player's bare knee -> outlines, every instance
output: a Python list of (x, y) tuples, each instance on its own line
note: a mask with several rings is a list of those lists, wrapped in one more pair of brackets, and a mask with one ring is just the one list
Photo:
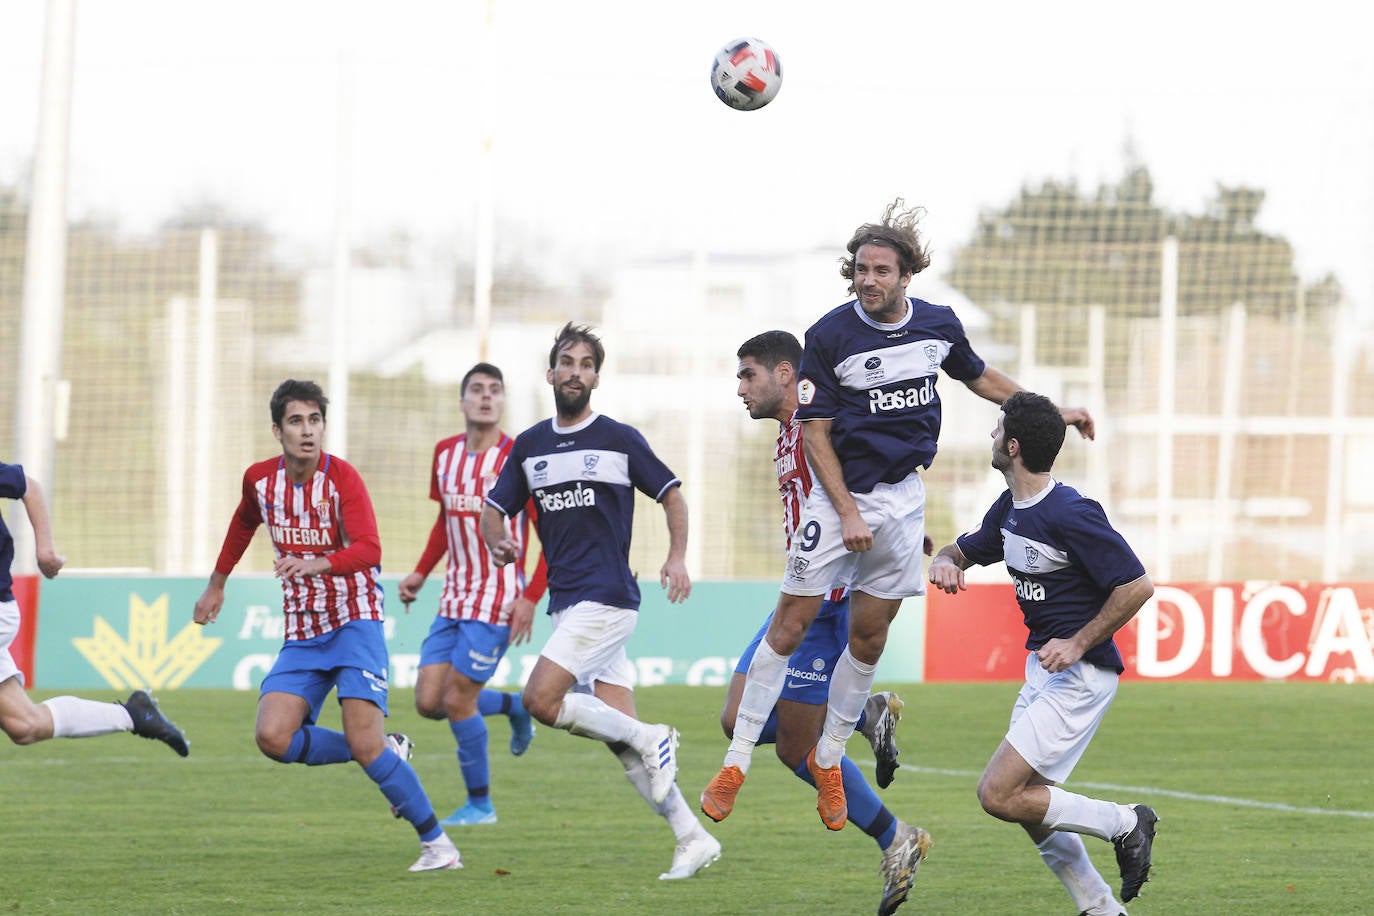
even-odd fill
[(285, 735), (277, 732), (259, 731), (255, 734), (255, 740), (260, 751), (268, 758), (279, 761), (287, 754), (291, 743), (291, 735)]
[(13, 744), (21, 746), (31, 745), (43, 739), (36, 719), (17, 717), (0, 721), (0, 730), (4, 731)]
[(981, 779), (976, 790), (979, 804), (987, 814), (1004, 821), (1016, 821), (1015, 810), (1015, 794), (1007, 792), (986, 779)]
[(529, 714), (537, 721), (549, 727), (554, 727), (562, 704), (562, 696), (551, 698), (533, 695), (527, 692), (522, 695), (522, 703)]
[(439, 720), (446, 718), (446, 713), (442, 704), (431, 702), (416, 695), (415, 707), (418, 714), (426, 719)]

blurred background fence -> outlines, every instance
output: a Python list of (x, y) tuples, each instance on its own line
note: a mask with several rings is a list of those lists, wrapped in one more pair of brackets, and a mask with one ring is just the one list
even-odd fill
[[(277, 453), (266, 402), (284, 377), (315, 377), (332, 397), (329, 444), (363, 471), (379, 515), (387, 573), (408, 571), (435, 516), (426, 478), (433, 442), (460, 429), (457, 381), (478, 358), (490, 358), (507, 372), (507, 429), (514, 432), (551, 412), (544, 372), (553, 332), (568, 319), (596, 324), (609, 350), (595, 408), (638, 426), (683, 480), (693, 517), (689, 567), (699, 579), (775, 579), (783, 540), (771, 464), (772, 423), (751, 421), (734, 395), (737, 345), (769, 327), (798, 333), (848, 295), (836, 264), (850, 229), (913, 186), (932, 207), (935, 259), (910, 292), (957, 309), (978, 352), (1027, 386), (1096, 415), (1097, 442), (1067, 441), (1056, 475), (1099, 499), (1159, 580), (1365, 580), (1374, 568), (1374, 481), (1362, 464), (1374, 446), (1374, 337), (1337, 275), (1304, 278), (1285, 232), (1262, 217), (1266, 188), (1225, 181), (1196, 213), (1165, 205), (1128, 134), (1118, 175), (1081, 188), (1075, 179), (1027, 178), (1000, 202), (983, 189), (1039, 149), (1075, 156), (1061, 116), (1096, 98), (1092, 134), (1119, 115), (1112, 92), (1190, 112), (1193, 98), (1135, 89), (1134, 55), (1167, 56), (1150, 42), (1044, 33), (982, 61), (1014, 71), (1025, 45), (1036, 59), (1016, 76), (1034, 105), (999, 82), (984, 93), (965, 66), (907, 72), (908, 49), (873, 55), (873, 99), (896, 110), (929, 75), (920, 122), (904, 123), (856, 169), (847, 132), (815, 130), (853, 91), (832, 65), (846, 24), (791, 3), (767, 8), (776, 46), (789, 46), (789, 85), (766, 112), (727, 112), (707, 91), (706, 51), (737, 27), (734, 4), (710, 5), (692, 25), (660, 20), (639, 3), (600, 13), (565, 4), (424, 4), (379, 15), (361, 3), (203, 9), (192, 23), (178, 4), (142, 2), (127, 9), (49, 0), (37, 143), (0, 136), (0, 151), (38, 149), (0, 179), (0, 436), (15, 431), (0, 459), (44, 456), (30, 471), (47, 485), (59, 544), (72, 568), (200, 575), (210, 570), (248, 462)], [(1329, 130), (1368, 123), (1368, 84), (1263, 93), (1248, 44), (1208, 39), (1208, 54), (1175, 61), (1186, 86), (1211, 86), (1232, 68), (1244, 79), (1201, 101), (1222, 130), (1184, 131), (1190, 156), (1264, 120), (1243, 150), (1269, 149), (1271, 108), (1290, 122), (1325, 111)], [(945, 378), (941, 452), (929, 475), (928, 530), (941, 543), (976, 523), (1003, 484), (987, 463), (996, 409)], [(72, 146), (74, 184), (90, 200), (134, 199), (155, 189), (125, 177), (213, 160), (196, 176), (213, 190), (131, 230), (113, 216), (78, 215), (62, 193)], [(964, 54), (957, 23), (893, 3), (891, 43), (919, 32), (929, 54)], [(315, 213), (333, 186), (333, 214), (288, 229), (245, 214), (261, 187)], [(1349, 216), (1326, 220), (1328, 248), (1356, 235), (1366, 160), (1329, 181)], [(667, 545), (657, 507), (641, 504), (632, 561), (652, 579)], [(943, 222), (972, 181), (994, 198), (960, 238)], [(1320, 176), (1341, 150), (1308, 138), (1283, 180)], [(655, 38), (631, 66), (613, 36), (587, 54), (586, 26)], [(60, 315), (51, 385), (25, 334)], [(1, 39), (29, 53), (41, 30), (27, 7)], [(1070, 63), (1069, 89), (1035, 80), (1054, 61)], [(363, 225), (366, 202), (414, 219)], [(271, 547), (259, 537), (243, 568), (267, 571)], [(1231, 118), (1252, 97), (1262, 97), (1266, 119)], [(40, 296), (26, 267), (56, 263)], [(1162, 47), (1194, 32), (1166, 25), (1152, 40)], [(1023, 114), (1032, 116), (1013, 150), (1003, 142)]]
[[(692, 572), (703, 579), (768, 579), (778, 574), (781, 539), (770, 453), (775, 424), (749, 420), (734, 394), (735, 349), (747, 336), (774, 326), (797, 332), (847, 295), (836, 268), (839, 247), (777, 254), (699, 251), (626, 261), (587, 280), (555, 285), (519, 262), (496, 264), (488, 330), (474, 320), (473, 264), (459, 245), (437, 254), (411, 239), (350, 253), (344, 266), (288, 257), (266, 229), (205, 212), (136, 238), (99, 224), (76, 224), (69, 232), (59, 400), (51, 497), (59, 542), (74, 567), (176, 574), (209, 572), (247, 463), (277, 453), (266, 405), (272, 389), (285, 377), (316, 377), (335, 400), (330, 433), (346, 432), (346, 455), (366, 476), (380, 518), (386, 571), (404, 573), (419, 555), (436, 509), (428, 498), (428, 465), (434, 441), (460, 429), (457, 382), (482, 351), (508, 373), (507, 428), (513, 432), (550, 413), (551, 399), (543, 374), (553, 332), (567, 319), (591, 322), (603, 332), (609, 355), (594, 407), (636, 425), (682, 478), (692, 507)], [(1160, 580), (1353, 579), (1374, 568), (1374, 486), (1362, 464), (1374, 443), (1374, 362), (1335, 279), (1306, 285), (1296, 275), (1287, 243), (1251, 225), (1263, 194), (1221, 187), (1212, 211), (1199, 217), (1165, 213), (1150, 202), (1148, 170), (1141, 167), (1090, 195), (1050, 182), (985, 215), (971, 238), (913, 283), (914, 294), (957, 308), (979, 353), (1029, 387), (1094, 411), (1098, 441), (1068, 440), (1056, 475), (1100, 499)], [(929, 530), (940, 543), (974, 524), (1003, 484), (987, 463), (995, 408), (944, 378), (945, 427), (939, 458), (929, 473)], [(22, 188), (0, 188), (0, 323), (20, 327), (28, 208)], [(657, 508), (641, 504), (632, 559), (646, 578), (655, 575), (667, 544)], [(0, 372), (0, 430), (17, 428), (18, 378)], [(347, 391), (329, 390), (332, 332), (344, 329)], [(0, 365), (18, 367), (21, 334), (4, 334)], [(270, 546), (259, 538), (244, 569), (269, 569)]]

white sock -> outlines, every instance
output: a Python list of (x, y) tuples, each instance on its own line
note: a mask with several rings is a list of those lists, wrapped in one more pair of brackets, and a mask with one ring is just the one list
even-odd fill
[(604, 742), (625, 744), (638, 749), (645, 743), (646, 725), (606, 704), (592, 694), (570, 693), (564, 696), (554, 723), (555, 727), (566, 730), (572, 734), (596, 739)]
[(53, 737), (78, 738), (132, 731), (133, 725), (130, 715), (121, 704), (96, 701), (70, 696), (59, 696), (44, 701), (40, 704), (48, 708), (53, 720)]
[(641, 755), (631, 747), (616, 753), (629, 781), (654, 811), (666, 820), (679, 844), (693, 836), (702, 828), (698, 819), (686, 802), (678, 786), (674, 784), (662, 803), (658, 804), (653, 803), (649, 776)]
[(1091, 798), (1066, 791), (1056, 786), (1049, 786), (1050, 802), (1042, 825), (1051, 829), (1091, 835), (1109, 841), (1127, 833), (1136, 826), (1137, 818), (1133, 809), (1129, 806)]
[(845, 744), (852, 734), (867, 701), (875, 678), (876, 666), (856, 661), (847, 645), (836, 663), (829, 691), (829, 703), (823, 734), (817, 744), (815, 756), (817, 766), (824, 768), (838, 766), (845, 753)]
[(765, 637), (758, 645), (747, 673), (745, 685), (737, 712), (732, 741), (724, 760), (724, 766), (738, 766), (743, 773), (748, 771), (754, 747), (773, 708), (776, 704), (785, 683), (788, 657), (780, 655), (772, 648)]
[[(1111, 888), (1092, 864), (1080, 836), (1076, 833), (1055, 831), (1045, 840), (1037, 845), (1042, 859), (1061, 881), (1074, 901), (1075, 908), (1081, 912), (1089, 911), (1106, 898), (1111, 898), (1111, 902), (1115, 902)], [(1112, 914), (1121, 912), (1118, 907)]]

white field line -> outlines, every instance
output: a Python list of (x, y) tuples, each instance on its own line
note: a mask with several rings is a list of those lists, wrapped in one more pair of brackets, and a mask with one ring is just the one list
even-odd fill
[[(1220, 795), (1193, 793), (1154, 787), (1129, 786), (1095, 782), (1075, 782), (1071, 786), (1133, 795), (1157, 795), (1191, 801), (1230, 805), (1289, 813), (1374, 819), (1374, 811), (1360, 811), (1298, 806), (1282, 803), (1261, 801)], [(950, 776), (975, 780), (982, 774), (972, 771), (945, 769), (899, 764), (899, 769), (930, 775)], [(865, 760), (864, 766), (874, 765)]]

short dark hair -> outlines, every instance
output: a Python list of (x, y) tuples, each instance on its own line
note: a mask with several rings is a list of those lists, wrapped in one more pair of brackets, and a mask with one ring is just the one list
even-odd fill
[(846, 247), (850, 257), (841, 259), (841, 276), (853, 283), (856, 253), (863, 245), (872, 244), (893, 250), (898, 256), (901, 273), (914, 275), (930, 265), (930, 255), (915, 226), (925, 212), (923, 208), (917, 207), (906, 209), (904, 200), (899, 197), (889, 204), (880, 223), (867, 223), (857, 228)]
[(327, 408), (328, 400), (320, 386), (315, 381), (305, 380), (287, 379), (276, 388), (270, 400), (270, 409), (273, 426), (279, 426), (283, 418), (286, 406), (289, 401), (297, 401), (317, 404), (322, 417), (327, 417)]
[(460, 386), (460, 394), (465, 391), (468, 383), (473, 375), (480, 374), (491, 376), (504, 384), (504, 379), (501, 370), (493, 364), (485, 362), (479, 362), (467, 371), (463, 377)]
[(789, 362), (795, 371), (799, 371), (803, 354), (803, 347), (793, 334), (782, 330), (769, 330), (756, 335), (743, 343), (737, 351), (737, 359), (751, 358), (770, 371), (774, 369), (782, 362)]
[(599, 338), (592, 331), (591, 327), (587, 325), (577, 325), (569, 321), (557, 334), (549, 356), (549, 367), (554, 369), (557, 359), (558, 353), (563, 349), (578, 343), (586, 343), (593, 351), (594, 369), (599, 373), (605, 356), (604, 346)]
[(1066, 425), (1058, 407), (1048, 397), (1028, 391), (1019, 391), (1012, 394), (1001, 406), (1003, 414), (1003, 448), (1012, 438), (1019, 442), (1022, 461), (1027, 470), (1036, 473), (1046, 473), (1050, 471), (1065, 439)]

